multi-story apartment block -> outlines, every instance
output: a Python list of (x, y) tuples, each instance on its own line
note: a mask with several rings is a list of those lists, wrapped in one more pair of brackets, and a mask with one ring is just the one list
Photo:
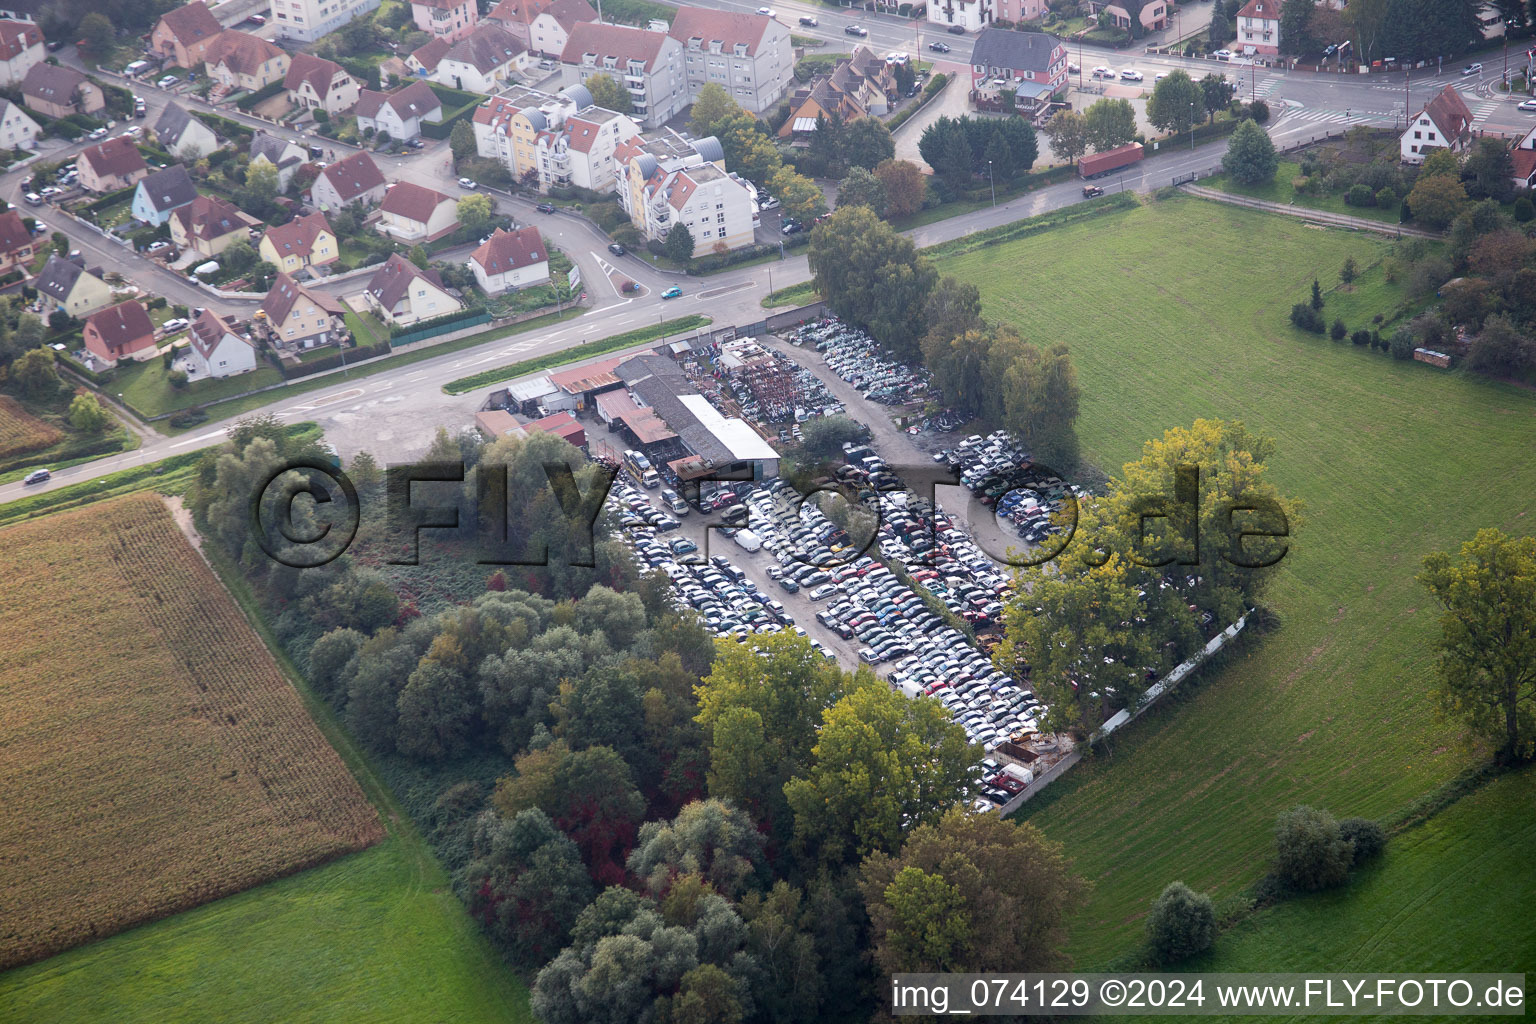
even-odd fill
[(722, 245), (729, 250), (753, 242), (753, 192), (725, 171), (723, 148), (713, 137), (690, 141), (669, 130), (647, 137), (637, 137), (620, 145), (616, 157), (623, 171), (618, 196), (633, 225), (649, 239), (662, 241), (675, 223), (685, 223), (694, 236), (695, 255), (707, 255)]
[(684, 70), (683, 45), (663, 32), (583, 21), (573, 27), (561, 56), (562, 63), (575, 70), (583, 84), (597, 75), (607, 75), (628, 91), (633, 105), (632, 116), (646, 127), (657, 128), (678, 114), (689, 102)]
[(614, 191), (617, 186), (619, 170), (616, 154), (619, 145), (640, 135), (639, 127), (627, 116), (590, 105), (581, 112), (552, 123), (536, 135), (535, 148), (540, 189), (546, 192), (551, 188), (572, 186), (602, 192)]
[(545, 56), (558, 57), (562, 54), (572, 29), (577, 23), (598, 21), (598, 14), (586, 0), (501, 0), (487, 16), (487, 20), (501, 23), (531, 52)]
[(379, 8), (380, 0), (273, 0), (272, 13), (279, 37), (306, 41), (313, 41), (339, 28), (358, 16)]
[(451, 42), (464, 38), (473, 32), (480, 18), (476, 0), (412, 0), (411, 5), (415, 26), (420, 30)]
[(773, 17), (685, 6), (679, 8), (668, 34), (685, 48), (685, 76), (689, 99), (695, 99), (702, 85), (712, 82), (723, 87), (742, 108), (756, 114), (774, 105), (792, 83), (794, 59), (790, 30)]

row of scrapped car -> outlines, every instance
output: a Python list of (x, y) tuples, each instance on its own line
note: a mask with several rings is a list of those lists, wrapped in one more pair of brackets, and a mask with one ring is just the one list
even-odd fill
[(744, 417), (763, 424), (802, 423), (814, 417), (838, 415), (844, 413), (844, 407), (817, 376), (781, 353), (770, 351), (765, 355), (773, 364), (773, 371), (759, 371), (751, 376), (743, 374), (728, 378), (728, 386)]
[(928, 401), (933, 393), (931, 376), (926, 369), (911, 367), (893, 360), (882, 353), (874, 339), (863, 330), (844, 323), (834, 316), (803, 324), (791, 335), (794, 344), (813, 344), (816, 350), (823, 353), (827, 366), (842, 379), (860, 390), (865, 399), (888, 405), (902, 405)]
[(1048, 468), (1032, 464), (1027, 450), (1007, 432), (1000, 430), (986, 436), (972, 435), (952, 447), (936, 453), (933, 458), (957, 473), (960, 483), (968, 488), (982, 505), (994, 507), (994, 515), (1030, 544), (1039, 543), (1062, 530), (1052, 519), (1070, 496), (1078, 500), (1088, 493), (1078, 485), (1068, 484)]

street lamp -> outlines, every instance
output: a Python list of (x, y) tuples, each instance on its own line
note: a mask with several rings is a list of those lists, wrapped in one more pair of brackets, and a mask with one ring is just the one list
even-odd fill
[(989, 183), (991, 187), (992, 205), (995, 209), (996, 205), (995, 180), (993, 173), (993, 163), (990, 159), (988, 162), (989, 174)]
[(1195, 111), (1196, 105), (1194, 101), (1191, 102), (1191, 123), (1190, 132), (1191, 150), (1193, 153), (1195, 146), (1194, 130), (1195, 124)]

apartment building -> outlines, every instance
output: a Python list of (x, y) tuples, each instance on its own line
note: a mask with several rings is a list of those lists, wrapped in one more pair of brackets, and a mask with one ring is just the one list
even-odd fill
[(271, 11), (279, 37), (309, 42), (317, 39), (339, 28), (357, 16), (371, 12), (380, 6), (380, 0), (273, 0)]
[(712, 82), (723, 87), (742, 108), (756, 114), (776, 104), (793, 82), (794, 53), (789, 29), (771, 16), (680, 6), (668, 34), (684, 47), (685, 79), (690, 101), (704, 84)]
[(594, 22), (582, 22), (573, 27), (561, 56), (561, 63), (574, 70), (583, 85), (596, 75), (608, 75), (628, 91), (632, 101), (634, 119), (646, 127), (657, 128), (680, 113), (689, 103), (682, 44), (666, 33)]

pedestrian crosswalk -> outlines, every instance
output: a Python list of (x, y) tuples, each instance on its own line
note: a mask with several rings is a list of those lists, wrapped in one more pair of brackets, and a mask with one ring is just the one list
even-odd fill
[(1387, 122), (1400, 120), (1401, 114), (1395, 111), (1366, 111), (1353, 109), (1337, 110), (1322, 108), (1290, 107), (1285, 115), (1287, 121), (1301, 121), (1321, 124), (1345, 126), (1366, 125), (1377, 125)]
[(1470, 104), (1470, 109), (1474, 126), (1486, 120), (1492, 113), (1500, 108), (1502, 101), (1497, 99), (1489, 99)]

